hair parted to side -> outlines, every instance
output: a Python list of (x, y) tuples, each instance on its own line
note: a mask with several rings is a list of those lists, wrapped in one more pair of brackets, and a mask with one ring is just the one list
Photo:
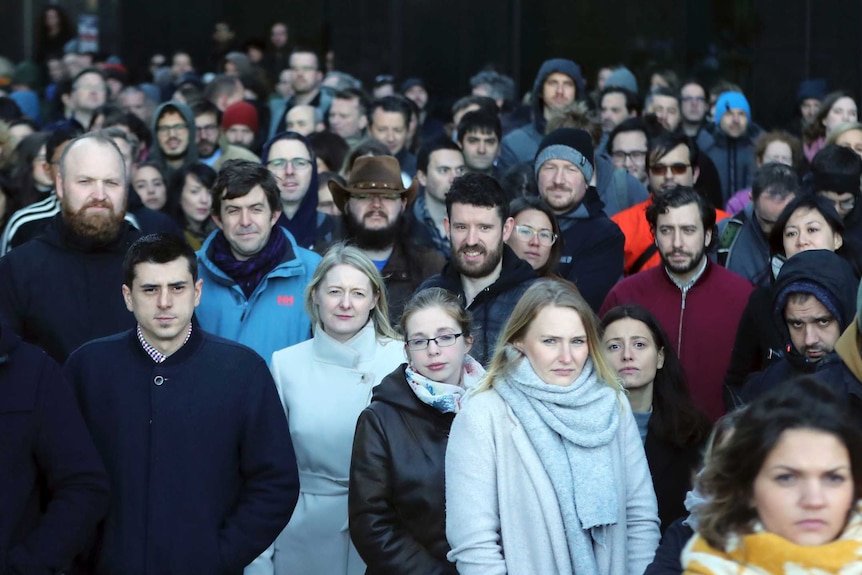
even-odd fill
[(846, 401), (838, 397), (828, 385), (811, 376), (803, 376), (777, 386), (751, 403), (735, 423), (732, 434), (723, 443), (716, 446), (712, 456), (697, 481), (697, 486), (708, 502), (697, 510), (698, 532), (711, 545), (717, 549), (725, 549), (730, 534), (743, 535), (751, 532), (758, 517), (756, 509), (752, 506), (753, 484), (765, 461), (785, 431), (802, 429), (823, 432), (835, 436), (848, 451), (854, 487), (854, 499), (858, 499), (862, 488), (862, 437)]
[(186, 259), (193, 282), (197, 282), (198, 276), (197, 258), (195, 252), (183, 238), (167, 233), (156, 233), (140, 237), (128, 248), (123, 264), (124, 285), (131, 289), (136, 275), (135, 270), (137, 265), (142, 263), (163, 264), (169, 263), (181, 258)]
[(388, 301), (386, 288), (382, 277), (374, 264), (359, 248), (340, 242), (332, 245), (327, 251), (318, 265), (305, 291), (305, 305), (315, 330), (321, 326), (321, 320), (319, 311), (313, 300), (313, 295), (320, 285), (328, 272), (337, 265), (349, 265), (361, 272), (369, 278), (374, 293), (378, 298), (377, 303), (371, 312), (370, 319), (374, 324), (375, 330), (379, 338), (400, 339), (391, 325), (388, 310)]
[(264, 192), (268, 206), (273, 213), (281, 211), (280, 194), (275, 178), (269, 170), (262, 164), (245, 160), (235, 159), (226, 161), (219, 171), (217, 177), (212, 185), (212, 192), (213, 198), (212, 211), (217, 217), (221, 217), (221, 207), (224, 200), (236, 199), (247, 195), (255, 187), (260, 186)]
[(423, 310), (435, 307), (440, 308), (455, 321), (466, 339), (470, 335), (472, 322), (472, 314), (466, 310), (458, 296), (445, 289), (437, 287), (430, 287), (422, 290), (414, 294), (405, 306), (399, 322), (402, 335), (407, 339), (407, 323), (412, 315)]
[(598, 321), (593, 311), (572, 283), (561, 279), (541, 279), (529, 287), (518, 302), (501, 332), (496, 345), (496, 350), (484, 378), (474, 392), (479, 392), (492, 389), (497, 379), (505, 378), (519, 360), (526, 357), (514, 347), (514, 343), (523, 339), (532, 323), (540, 311), (547, 307), (571, 308), (579, 315), (586, 331), (589, 352), (598, 378), (616, 391), (623, 393), (623, 386), (614, 371), (604, 357), (598, 332)]

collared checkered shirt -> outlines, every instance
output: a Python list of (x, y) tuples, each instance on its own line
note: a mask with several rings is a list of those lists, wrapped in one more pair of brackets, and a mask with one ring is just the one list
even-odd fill
[[(140, 324), (138, 324), (136, 331), (138, 340), (148, 355), (157, 363), (161, 363), (166, 360), (168, 356), (160, 352), (146, 341), (141, 330)], [(188, 331), (185, 340), (183, 341), (183, 345), (187, 344), (192, 332), (192, 324), (190, 323)]]

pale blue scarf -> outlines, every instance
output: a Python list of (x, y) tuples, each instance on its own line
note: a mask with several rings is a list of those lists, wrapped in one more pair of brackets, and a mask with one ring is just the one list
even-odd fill
[(598, 568), (593, 550), (593, 543), (605, 546), (606, 527), (618, 523), (617, 479), (614, 475), (611, 444), (619, 426), (620, 417), (617, 393), (596, 377), (591, 359), (587, 359), (580, 375), (570, 386), (564, 387), (547, 384), (539, 378), (526, 357), (502, 380), (495, 383), (494, 388), (510, 407), (524, 428), (550, 479), (559, 503), (574, 572), (580, 575), (598, 575)]

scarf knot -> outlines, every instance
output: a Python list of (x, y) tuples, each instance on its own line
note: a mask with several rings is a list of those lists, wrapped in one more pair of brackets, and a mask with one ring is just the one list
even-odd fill
[(592, 360), (588, 358), (579, 376), (570, 386), (547, 385), (536, 373), (525, 357), (502, 381), (495, 382), (494, 388), (510, 407), (523, 427), (548, 475), (559, 503), (574, 571), (580, 575), (598, 575), (598, 570), (592, 544), (606, 545), (607, 526), (618, 523), (619, 506), (611, 445), (618, 429), (620, 414), (617, 393), (596, 376)]
[(243, 261), (237, 260), (233, 254), (223, 231), (219, 231), (212, 240), (211, 257), (214, 264), (238, 284), (248, 299), (265, 276), (284, 260), (289, 246), (285, 235), (280, 227), (276, 226), (272, 228), (269, 239), (261, 251), (248, 259)]

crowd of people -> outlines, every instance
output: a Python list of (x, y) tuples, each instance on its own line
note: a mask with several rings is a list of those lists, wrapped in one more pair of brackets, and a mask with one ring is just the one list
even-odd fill
[(479, 70), (442, 122), (422, 78), (379, 75), (369, 87), (311, 49), (292, 45), (287, 24), (274, 23), (268, 40), (238, 44), (228, 24), (217, 24), (211, 62), (194, 63), (188, 53), (154, 54), (147, 70), (134, 70), (114, 57), (82, 52), (62, 8), (43, 11), (34, 62), (0, 63), (0, 441), (0, 573), (491, 574), (602, 574), (855, 573), (862, 565), (862, 201), (862, 129), (853, 95), (809, 78), (798, 86), (799, 119), (779, 130), (761, 127), (741, 87), (722, 81), (709, 85), (666, 69), (641, 78), (623, 65), (604, 67), (590, 86), (577, 63), (565, 57), (545, 60), (522, 102), (511, 79), (494, 69)]

